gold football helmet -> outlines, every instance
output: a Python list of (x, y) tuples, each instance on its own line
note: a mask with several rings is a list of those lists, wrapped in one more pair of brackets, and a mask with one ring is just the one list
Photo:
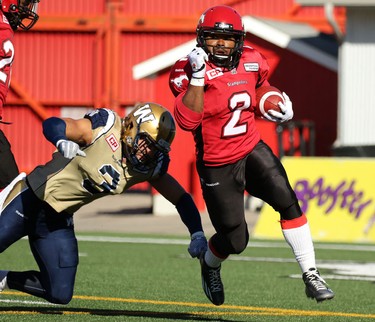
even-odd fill
[(175, 136), (176, 128), (173, 116), (167, 109), (162, 106), (155, 103), (147, 102), (136, 105), (134, 109), (123, 119), (123, 129), (122, 138), (125, 156), (130, 163), (139, 170), (146, 171), (156, 166), (159, 160), (170, 151), (170, 146)]

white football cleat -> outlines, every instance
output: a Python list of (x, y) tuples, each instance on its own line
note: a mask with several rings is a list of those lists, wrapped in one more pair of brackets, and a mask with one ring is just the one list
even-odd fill
[(7, 278), (5, 277), (0, 283), (0, 292), (1, 292), (6, 289), (8, 289), (7, 282)]

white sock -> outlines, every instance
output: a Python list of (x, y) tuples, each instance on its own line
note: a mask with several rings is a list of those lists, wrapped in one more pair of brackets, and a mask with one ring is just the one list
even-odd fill
[(7, 282), (7, 275), (8, 271), (2, 271), (1, 269), (0, 274), (0, 292), (1, 292), (6, 289), (9, 289)]
[(311, 234), (308, 222), (299, 227), (284, 229), (282, 229), (283, 234), (286, 241), (292, 249), (296, 259), (301, 269), (302, 273), (307, 272), (310, 268), (314, 268), (316, 267), (314, 246), (313, 245)]
[(212, 252), (211, 247), (209, 242), (209, 246), (205, 254), (204, 259), (206, 264), (210, 267), (215, 268), (220, 266), (221, 264), (226, 258), (221, 258), (217, 256)]

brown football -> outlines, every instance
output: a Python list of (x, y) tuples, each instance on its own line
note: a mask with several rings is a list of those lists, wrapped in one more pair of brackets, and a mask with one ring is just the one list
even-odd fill
[(256, 100), (257, 100), (255, 108), (255, 113), (257, 116), (261, 116), (265, 113), (266, 113), (270, 110), (274, 110), (278, 112), (281, 112), (280, 107), (279, 109), (278, 103), (281, 102), (285, 103), (285, 101), (281, 91), (277, 88), (273, 86), (263, 86), (257, 89), (256, 90)]

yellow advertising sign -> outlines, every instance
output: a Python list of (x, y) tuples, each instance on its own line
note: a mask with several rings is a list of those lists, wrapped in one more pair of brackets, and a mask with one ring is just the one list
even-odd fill
[[(344, 158), (286, 157), (281, 160), (286, 169), (291, 184), (297, 195), (301, 207), (308, 219), (313, 239), (317, 241), (358, 242), (375, 242), (375, 159), (365, 158)], [(283, 238), (279, 222), (279, 214), (272, 209), (269, 205), (265, 204), (261, 211), (259, 218), (253, 232), (253, 236), (259, 238)]]

